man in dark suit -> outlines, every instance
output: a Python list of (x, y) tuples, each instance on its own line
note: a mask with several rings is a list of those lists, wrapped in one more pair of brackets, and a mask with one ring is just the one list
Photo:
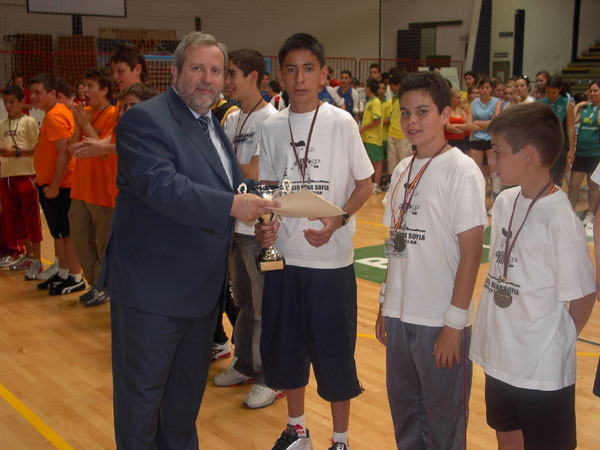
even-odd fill
[(119, 192), (105, 259), (104, 277), (111, 300), (111, 316), (115, 430), (117, 449), (150, 449), (189, 450), (198, 448), (196, 421), (206, 382), (220, 298), (227, 278), (228, 255), (236, 219), (251, 221), (278, 204), (250, 194), (234, 194), (243, 179), (233, 151), (218, 123), (212, 116), (210, 108), (222, 91), (227, 50), (212, 35), (192, 33), (185, 37), (176, 49), (172, 70), (173, 86), (163, 94), (136, 106), (125, 114), (117, 127), (118, 179)]

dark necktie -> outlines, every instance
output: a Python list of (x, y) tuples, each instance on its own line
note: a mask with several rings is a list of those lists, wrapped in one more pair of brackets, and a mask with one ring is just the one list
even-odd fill
[(209, 141), (214, 147), (210, 134), (208, 119), (206, 116), (199, 116), (197, 120), (201, 128), (207, 137)]

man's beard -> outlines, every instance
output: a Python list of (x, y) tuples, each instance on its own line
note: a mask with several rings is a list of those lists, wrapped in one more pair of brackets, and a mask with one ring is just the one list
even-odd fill
[[(181, 83), (176, 83), (175, 87), (183, 100), (192, 110), (201, 115), (206, 114), (219, 96), (219, 93), (215, 91), (214, 86), (210, 85), (190, 85), (182, 86)], [(210, 95), (204, 94), (199, 94), (194, 90), (197, 88), (210, 90), (211, 94)]]

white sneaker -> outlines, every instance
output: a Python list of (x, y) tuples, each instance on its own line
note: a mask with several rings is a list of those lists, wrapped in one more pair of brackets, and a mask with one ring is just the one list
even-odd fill
[(583, 225), (586, 226), (591, 223), (593, 224), (594, 218), (594, 214), (590, 212), (588, 212), (584, 218), (583, 221)]
[(37, 280), (41, 280), (43, 281), (47, 280), (58, 272), (59, 268), (58, 266), (58, 262), (55, 260), (53, 264), (45, 270), (38, 274), (36, 277)]
[(238, 359), (234, 357), (225, 372), (214, 376), (213, 381), (214, 385), (218, 387), (225, 387), (234, 386), (243, 383), (252, 379), (252, 378), (242, 374), (235, 369), (234, 365), (237, 360)]
[(251, 409), (254, 409), (266, 407), (272, 404), (276, 400), (285, 396), (285, 391), (277, 390), (269, 388), (262, 384), (256, 383), (244, 399), (243, 402), (244, 407)]
[(40, 260), (33, 260), (30, 265), (28, 270), (24, 276), (25, 280), (29, 281), (34, 280), (36, 280), (38, 275), (42, 272), (43, 268), (42, 264)]
[(377, 183), (372, 183), (372, 194), (374, 195), (382, 193), (382, 191), (380, 187)]
[(585, 225), (585, 229), (586, 235), (588, 238), (593, 238), (593, 225), (594, 227), (593, 221), (589, 222)]
[(217, 360), (224, 359), (231, 356), (231, 348), (228, 341), (227, 341), (223, 344), (221, 344), (213, 343), (212, 356), (212, 360)]
[(9, 266), (9, 270), (12, 271), (17, 271), (28, 270), (30, 266), (34, 260), (31, 257), (24, 255), (23, 256), (20, 260)]

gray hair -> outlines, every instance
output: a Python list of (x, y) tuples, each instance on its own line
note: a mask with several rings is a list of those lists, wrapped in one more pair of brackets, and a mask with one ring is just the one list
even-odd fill
[(226, 46), (222, 43), (218, 42), (213, 35), (200, 32), (192, 32), (185, 36), (178, 45), (174, 53), (173, 64), (177, 69), (180, 72), (184, 63), (187, 51), (190, 47), (215, 46), (219, 48), (223, 54), (224, 58), (224, 70), (227, 68), (228, 58)]

